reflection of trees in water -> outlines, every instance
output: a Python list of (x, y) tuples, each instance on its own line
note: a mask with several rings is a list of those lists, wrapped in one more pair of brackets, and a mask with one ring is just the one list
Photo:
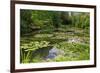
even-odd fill
[(38, 49), (33, 51), (31, 57), (30, 61), (31, 63), (32, 59), (36, 59), (37, 57), (41, 59), (42, 60), (54, 59), (56, 57), (60, 55), (64, 55), (64, 51), (60, 49), (55, 48), (51, 46), (46, 47), (40, 48)]

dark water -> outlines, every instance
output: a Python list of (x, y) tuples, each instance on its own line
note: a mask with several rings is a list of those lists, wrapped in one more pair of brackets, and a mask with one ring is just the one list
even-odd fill
[(31, 62), (32, 60), (33, 59), (37, 57), (44, 59), (45, 59), (48, 54), (49, 54), (49, 50), (52, 49), (52, 46), (50, 46), (46, 47), (40, 48), (34, 51), (32, 51), (31, 61), (30, 59)]
[(36, 59), (34, 58), (39, 57), (43, 59), (44, 60), (50, 59), (54, 59), (56, 57), (60, 54), (61, 54), (62, 51), (58, 49), (51, 46), (47, 46), (49, 47), (44, 47), (36, 50), (32, 52), (32, 54), (30, 62), (32, 62), (32, 59)]

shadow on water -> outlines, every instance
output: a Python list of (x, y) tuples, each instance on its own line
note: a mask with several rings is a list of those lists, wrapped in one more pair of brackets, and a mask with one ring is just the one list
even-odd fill
[(30, 62), (32, 62), (33, 59), (41, 58), (43, 61), (47, 55), (48, 57), (49, 51), (50, 50), (52, 49), (52, 46), (49, 46), (47, 47), (40, 48), (34, 51), (32, 51)]

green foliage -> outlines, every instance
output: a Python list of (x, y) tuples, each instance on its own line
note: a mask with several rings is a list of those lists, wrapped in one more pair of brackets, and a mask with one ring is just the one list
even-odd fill
[(21, 30), (21, 35), (27, 33), (29, 33), (31, 30), (30, 26), (31, 28), (30, 24), (32, 23), (31, 16), (31, 11), (25, 10), (21, 10), (20, 15), (20, 20), (21, 18), (20, 22)]
[(57, 28), (61, 25), (61, 20), (60, 15), (61, 17), (61, 12), (53, 12), (52, 20), (53, 22), (54, 27)]
[(70, 18), (72, 18), (72, 22), (74, 23), (71, 23), (75, 25), (75, 27), (86, 29), (89, 29), (90, 20), (89, 13), (77, 13), (75, 16), (75, 13), (73, 13), (74, 15)]
[[(22, 63), (26, 63), (30, 62), (32, 52), (36, 50), (37, 49), (41, 48), (46, 47), (49, 45), (49, 42), (45, 41), (39, 41), (41, 42), (35, 41), (33, 42), (31, 42), (26, 44), (22, 44), (21, 47), (21, 51), (20, 49), (21, 53), (20, 51), (21, 55), (21, 61)], [(36, 61), (35, 59), (34, 61)]]
[(52, 15), (53, 17), (53, 12), (49, 11), (45, 11), (39, 10), (40, 11), (36, 10), (34, 11), (32, 11), (32, 19), (33, 23), (32, 26), (35, 27), (36, 26), (42, 28), (40, 29), (48, 28), (46, 27), (51, 28), (53, 26)]
[(66, 12), (54, 11), (50, 11), (36, 10), (21, 10), (20, 14), (21, 12), (21, 33), (24, 34), (22, 33), (27, 33), (31, 31), (32, 31), (32, 27), (36, 28), (37, 27), (41, 28), (42, 29), (47, 29), (45, 28), (50, 29), (48, 28), (52, 29), (57, 28), (57, 29), (62, 26), (65, 25), (64, 27), (69, 24), (72, 26), (80, 28), (87, 28), (85, 29), (89, 28), (90, 20), (89, 13), (84, 13), (80, 12), (82, 13), (76, 12)]
[(53, 60), (58, 61), (67, 61), (80, 60), (88, 60), (89, 58), (89, 48), (90, 48), (88, 44), (72, 43), (63, 42), (59, 43), (55, 45), (53, 45), (60, 49), (64, 50), (65, 54), (64, 56), (59, 56), (55, 59)]
[[(51, 61), (49, 62), (54, 61), (58, 62), (63, 61), (71, 61), (84, 60), (88, 60), (90, 58), (89, 55), (90, 57), (89, 52), (90, 49), (88, 48), (90, 48), (88, 44), (73, 43), (61, 42), (59, 43), (51, 44), (51, 46), (55, 47), (64, 51), (64, 54), (62, 55), (60, 55), (55, 58), (51, 60), (48, 60), (48, 62)], [(45, 41), (36, 42), (38, 41), (34, 42), (32, 42), (26, 45), (27, 44), (23, 44), (23, 46), (21, 46), (21, 55), (23, 55), (25, 56), (21, 56), (21, 57), (22, 62), (21, 60), (22, 63), (26, 63), (30, 62), (30, 60), (32, 52), (36, 50), (41, 48), (50, 46), (49, 42)], [(34, 59), (32, 59), (32, 62), (42, 62), (43, 60), (40, 55), (36, 55), (38, 56), (34, 57)], [(25, 53), (22, 53), (22, 48), (24, 51), (28, 51), (27, 52), (26, 56)]]
[[(36, 10), (27, 10), (21, 9), (20, 14), (20, 22), (21, 30), (20, 28), (21, 33), (21, 37), (20, 52), (20, 57), (21, 55), (20, 62), (23, 63), (27, 63), (34, 62), (32, 63), (41, 62), (52, 62), (69, 61), (87, 60), (89, 60), (90, 56), (89, 41), (90, 41), (89, 37), (90, 18), (89, 13), (85, 12), (72, 12), (54, 11)], [(51, 49), (50, 46), (54, 47), (60, 50), (64, 51), (64, 54), (61, 55), (61, 54), (54, 58), (55, 59), (51, 59), (45, 60), (44, 56), (45, 58), (48, 54), (48, 51)], [(79, 42), (69, 42), (67, 41), (71, 38), (76, 38), (76, 40), (80, 39)], [(35, 51), (34, 55), (33, 57), (33, 51), (34, 53)]]
[(23, 44), (21, 45), (21, 49), (25, 49), (25, 51), (26, 51), (33, 50), (31, 51), (38, 49), (38, 48), (47, 47), (49, 44), (49, 42), (45, 41), (39, 41), (41, 42), (37, 41), (33, 41), (35, 42), (26, 43), (28, 44)]

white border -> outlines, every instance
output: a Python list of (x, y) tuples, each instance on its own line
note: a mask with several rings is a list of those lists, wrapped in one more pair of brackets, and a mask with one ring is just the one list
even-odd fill
[[(28, 5), (20, 4), (16, 4), (15, 7), (15, 67), (16, 69), (20, 69), (35, 68), (39, 68), (52, 67), (56, 67), (61, 66), (59, 67), (64, 66), (72, 66), (87, 65), (93, 65), (94, 63), (94, 9), (84, 8), (67, 7), (62, 7), (52, 6), (48, 6), (34, 5)], [(58, 11), (68, 11), (83, 12), (90, 12), (90, 46), (91, 44), (90, 49), (91, 49), (90, 52), (90, 60), (84, 61), (72, 61), (68, 62), (70, 61), (66, 62), (57, 62), (43, 63), (36, 63), (24, 64), (20, 64), (20, 9), (27, 9), (31, 10), (29, 9), (36, 10), (43, 10)]]

